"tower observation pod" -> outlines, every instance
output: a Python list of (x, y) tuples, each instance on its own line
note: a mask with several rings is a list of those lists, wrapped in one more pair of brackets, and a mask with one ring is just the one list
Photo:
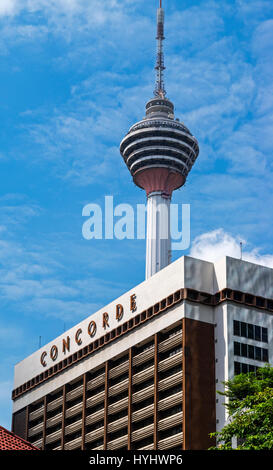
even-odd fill
[(157, 38), (156, 83), (153, 98), (146, 103), (146, 114), (144, 118), (132, 126), (120, 145), (120, 152), (131, 174), (135, 184), (146, 191), (147, 199), (146, 257), (146, 279), (171, 263), (170, 210), (170, 204), (173, 191), (183, 186), (190, 171), (199, 153), (198, 142), (185, 125), (174, 117), (174, 105), (166, 96), (164, 81), (164, 56), (163, 51), (164, 31), (164, 12), (161, 0), (157, 12)]

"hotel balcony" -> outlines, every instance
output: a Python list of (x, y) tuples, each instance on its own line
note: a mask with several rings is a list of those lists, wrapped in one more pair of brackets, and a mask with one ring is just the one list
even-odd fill
[(182, 387), (182, 378), (183, 376), (182, 371), (180, 371), (173, 375), (163, 379), (159, 380), (158, 385), (158, 391), (162, 391), (167, 389), (181, 382), (181, 389)]
[(94, 423), (102, 419), (103, 419), (104, 415), (104, 408), (101, 409), (95, 412), (90, 414), (91, 415), (86, 416), (85, 423), (85, 425), (89, 425)]
[(113, 378), (119, 375), (120, 375), (125, 372), (128, 371), (129, 367), (129, 360), (127, 360), (119, 365), (110, 369), (109, 372), (109, 378)]
[(76, 388), (66, 393), (66, 401), (70, 401), (75, 399), (82, 395), (83, 393), (83, 385), (81, 385)]
[(128, 406), (128, 397), (126, 397), (116, 402), (109, 405), (108, 408), (108, 413), (110, 414), (114, 414), (120, 411)]
[(97, 404), (103, 401), (104, 401), (105, 393), (105, 392), (103, 389), (102, 391), (96, 394), (95, 395), (88, 398), (87, 397), (86, 403), (86, 407), (88, 408)]
[(154, 355), (154, 345), (152, 345), (146, 350), (145, 350), (138, 354), (134, 356), (133, 361), (133, 366), (139, 365), (147, 360), (152, 358)]
[(154, 413), (154, 405), (153, 403), (139, 410), (133, 412), (132, 415), (132, 422), (140, 421), (141, 420), (146, 418), (150, 416)]
[(85, 435), (85, 443), (88, 443), (94, 441), (98, 439), (104, 435), (104, 426), (101, 426), (101, 427), (90, 432)]
[(65, 443), (64, 448), (66, 450), (71, 450), (80, 449), (81, 447), (82, 442), (82, 438), (81, 436), (67, 443)]
[(133, 375), (132, 381), (134, 385), (143, 381), (153, 376), (154, 372), (154, 365), (151, 366)]
[(173, 435), (159, 441), (158, 444), (158, 449), (160, 450), (171, 449), (180, 445), (182, 450), (183, 434), (181, 431), (180, 433)]
[(32, 443), (32, 445), (36, 447), (41, 449), (42, 448), (43, 440), (41, 437), (40, 439)]
[(158, 430), (161, 431), (177, 425), (181, 423), (183, 419), (183, 415), (182, 411), (167, 417), (163, 419), (158, 422)]
[(73, 416), (81, 412), (82, 411), (83, 403), (81, 402), (67, 409), (66, 410), (66, 418), (72, 417)]
[(52, 411), (57, 408), (61, 406), (63, 402), (63, 396), (61, 396), (56, 399), (52, 401), (47, 404), (47, 411)]
[(76, 421), (75, 422), (65, 426), (65, 435), (68, 435), (81, 429), (82, 427), (82, 418), (81, 418)]
[(61, 439), (62, 431), (62, 429), (58, 429), (60, 430), (55, 431), (52, 433), (51, 434), (47, 434), (46, 439), (46, 444), (52, 443), (53, 442), (59, 439)]
[(28, 433), (28, 438), (32, 437), (33, 435), (38, 434), (38, 433), (43, 431), (43, 424), (44, 426), (43, 420), (42, 422), (31, 428), (29, 428)]
[(145, 438), (153, 434), (154, 430), (154, 425), (153, 423), (132, 432), (131, 438), (132, 442), (140, 440)]
[(169, 357), (163, 360), (159, 361), (159, 362), (158, 368), (159, 372), (165, 371), (164, 370), (172, 368), (174, 366), (182, 363), (182, 351), (180, 351), (178, 352), (172, 356)]
[(60, 422), (61, 422), (62, 418), (62, 412), (59, 413), (52, 417), (47, 419), (46, 422), (46, 427), (49, 428), (53, 426), (54, 426)]
[(33, 411), (29, 413), (29, 421), (31, 421), (35, 420), (40, 417), (43, 416), (44, 412), (44, 404), (42, 403), (40, 407), (36, 410)]
[(182, 345), (182, 332), (181, 330), (175, 333), (165, 340), (159, 343), (159, 352), (164, 352), (173, 347), (178, 345)]
[(107, 450), (115, 450), (126, 446), (127, 448), (128, 440), (128, 435), (126, 434), (122, 436), (113, 440), (108, 442), (107, 445)]
[(127, 377), (126, 379), (122, 381), (117, 383), (117, 384), (110, 386), (108, 392), (109, 396), (111, 396), (119, 393), (123, 391), (128, 389), (128, 387), (129, 381)]
[(128, 415), (125, 416), (117, 420), (110, 423), (108, 423), (108, 428), (107, 426), (108, 432), (114, 432), (126, 426), (127, 426), (128, 422)]
[(86, 386), (87, 390), (91, 390), (98, 387), (103, 384), (105, 383), (105, 373), (103, 372), (102, 374), (97, 377), (88, 381)]
[(163, 399), (159, 400), (158, 405), (158, 410), (161, 411), (169, 408), (175, 405), (181, 404), (183, 398), (182, 387), (181, 388), (181, 392), (178, 392), (174, 394)]

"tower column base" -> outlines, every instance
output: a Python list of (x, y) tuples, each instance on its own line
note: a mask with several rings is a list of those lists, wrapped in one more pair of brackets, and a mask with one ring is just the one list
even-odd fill
[(147, 223), (146, 246), (146, 280), (168, 265), (171, 261), (171, 248), (170, 225), (170, 205), (171, 197), (160, 191), (154, 191), (148, 195), (147, 202)]

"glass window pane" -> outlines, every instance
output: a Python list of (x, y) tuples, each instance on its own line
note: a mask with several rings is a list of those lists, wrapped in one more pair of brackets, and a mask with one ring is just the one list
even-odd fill
[(268, 341), (268, 332), (267, 328), (263, 328), (262, 326), (262, 341), (267, 343)]
[(245, 344), (242, 343), (241, 346), (241, 356), (246, 357), (247, 357), (248, 348), (247, 346), (249, 345)]
[(250, 359), (254, 359), (254, 346), (250, 345), (248, 345), (248, 356)]
[(234, 362), (234, 374), (237, 375), (241, 373), (241, 366), (240, 368), (241, 364), (238, 362)]
[(261, 348), (257, 347), (255, 347), (255, 359), (257, 360), (261, 360)]
[(250, 324), (247, 325), (248, 337), (250, 339), (254, 339), (254, 325)]
[(234, 327), (233, 330), (234, 330), (233, 333), (234, 335), (239, 336), (240, 336), (240, 322), (235, 320), (234, 319), (233, 326)]
[(260, 341), (261, 341), (261, 327), (259, 326), (255, 326), (255, 340)]
[(241, 322), (241, 336), (246, 337), (247, 337), (247, 324), (243, 322)]
[(268, 350), (266, 349), (262, 349), (262, 361), (264, 362), (268, 362)]
[(243, 363), (242, 364), (242, 373), (248, 373), (248, 365)]
[(240, 356), (240, 343), (236, 342), (234, 342), (234, 355), (236, 355)]

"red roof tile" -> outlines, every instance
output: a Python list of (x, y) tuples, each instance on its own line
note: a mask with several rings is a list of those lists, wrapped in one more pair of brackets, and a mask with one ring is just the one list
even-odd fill
[(39, 449), (35, 447), (30, 443), (26, 441), (12, 432), (0, 426), (0, 450), (39, 450)]

